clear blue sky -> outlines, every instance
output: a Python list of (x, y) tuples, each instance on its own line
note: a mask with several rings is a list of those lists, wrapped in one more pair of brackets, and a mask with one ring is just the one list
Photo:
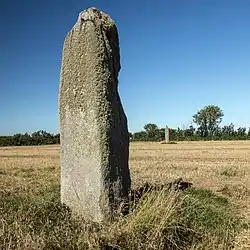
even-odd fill
[(122, 68), (119, 75), (119, 88), (122, 101), (128, 118), (130, 131), (134, 132), (142, 129), (143, 125), (150, 122), (155, 123), (161, 127), (167, 124), (171, 127), (178, 127), (188, 126), (192, 120), (192, 115), (205, 105), (212, 104), (219, 105), (224, 111), (225, 115), (223, 123), (233, 122), (236, 126), (250, 126), (250, 0), (188, 0), (114, 1), (46, 0), (40, 1), (34, 0), (0, 0), (0, 23), (1, 27), (0, 52), (0, 68), (1, 72), (0, 89), (0, 135), (21, 132), (31, 132), (42, 129), (55, 133), (59, 131), (58, 110), (58, 96), (62, 49), (65, 36), (77, 20), (79, 12), (89, 7), (97, 7), (111, 15), (118, 27), (121, 50), (121, 62)]

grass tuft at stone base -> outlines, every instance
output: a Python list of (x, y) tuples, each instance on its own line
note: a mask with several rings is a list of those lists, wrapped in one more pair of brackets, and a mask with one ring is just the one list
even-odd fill
[(31, 193), (17, 195), (1, 191), (0, 196), (1, 209), (0, 214), (1, 221), (0, 244), (0, 249), (63, 249), (67, 250), (80, 249), (104, 249), (107, 245), (106, 249), (154, 249), (230, 249), (236, 235), (242, 230), (247, 227), (247, 224), (233, 213), (233, 209), (229, 201), (224, 197), (215, 195), (213, 192), (207, 190), (195, 188), (190, 188), (184, 191), (175, 192), (175, 191), (164, 189), (147, 193), (141, 198), (135, 210), (124, 217), (117, 218), (117, 221), (109, 225), (87, 224), (81, 219), (72, 218), (70, 210), (66, 207), (60, 204), (59, 193), (59, 187), (52, 186), (40, 192), (32, 195)]

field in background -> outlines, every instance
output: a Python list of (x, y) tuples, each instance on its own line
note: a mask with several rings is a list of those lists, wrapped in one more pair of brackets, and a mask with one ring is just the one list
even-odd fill
[[(145, 142), (134, 142), (130, 144), (130, 168), (134, 189), (147, 181), (154, 183), (167, 183), (179, 177), (191, 182), (196, 186), (210, 189), (229, 198), (235, 206), (236, 212), (243, 215), (250, 220), (250, 141), (220, 141), (210, 142), (179, 142), (176, 144), (165, 144)], [(39, 193), (46, 188), (53, 186), (59, 186), (60, 177), (59, 160), (59, 145), (55, 146), (23, 147), (12, 147), (0, 148), (0, 190), (6, 192), (18, 194), (27, 193)], [(250, 249), (250, 231), (242, 233), (238, 239), (239, 245), (238, 249)]]

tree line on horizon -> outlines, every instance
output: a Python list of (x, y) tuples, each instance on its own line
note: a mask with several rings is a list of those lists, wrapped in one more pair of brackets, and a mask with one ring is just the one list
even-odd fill
[[(210, 140), (246, 140), (250, 139), (250, 128), (242, 127), (237, 128), (231, 123), (228, 125), (220, 126), (224, 114), (221, 108), (215, 105), (208, 105), (203, 108), (193, 115), (193, 124), (195, 125), (191, 125), (185, 129), (176, 128), (178, 129), (170, 129), (170, 141), (187, 141)], [(0, 146), (24, 146), (41, 145), (60, 144), (60, 134), (52, 134), (42, 130), (30, 134), (27, 133), (23, 134), (15, 134), (11, 136), (0, 136)], [(132, 141), (163, 141), (165, 138), (165, 128), (159, 128), (155, 123), (149, 123), (144, 126), (142, 131), (137, 132), (133, 133), (129, 133), (130, 139)]]
[[(174, 129), (170, 128), (170, 141), (183, 141), (214, 140), (245, 140), (250, 139), (250, 128), (240, 127), (236, 129), (233, 123), (231, 123), (228, 125), (220, 126), (224, 115), (223, 110), (219, 106), (215, 105), (208, 105), (197, 111), (192, 117), (193, 119), (193, 124), (188, 127), (189, 128), (183, 129), (178, 128)], [(149, 123), (144, 126), (144, 130), (135, 133), (131, 135), (131, 141), (163, 141), (165, 138), (165, 128), (159, 128), (155, 123)]]
[(59, 144), (60, 142), (60, 134), (52, 134), (47, 132), (43, 130), (40, 130), (31, 134), (26, 133), (24, 134), (19, 133), (11, 136), (0, 136), (0, 146), (25, 146), (42, 145)]

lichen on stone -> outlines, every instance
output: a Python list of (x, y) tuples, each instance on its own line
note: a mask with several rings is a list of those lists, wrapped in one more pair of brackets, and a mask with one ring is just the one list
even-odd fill
[(60, 130), (61, 142), (61, 201), (65, 203), (75, 212), (88, 219), (99, 221), (103, 220), (115, 211), (122, 199), (128, 195), (131, 183), (130, 174), (128, 166), (129, 142), (127, 119), (121, 103), (117, 87), (120, 67), (120, 60), (119, 41), (117, 29), (112, 19), (105, 13), (95, 8), (90, 8), (79, 14), (77, 22), (67, 36), (64, 43), (61, 71), (59, 102)]

